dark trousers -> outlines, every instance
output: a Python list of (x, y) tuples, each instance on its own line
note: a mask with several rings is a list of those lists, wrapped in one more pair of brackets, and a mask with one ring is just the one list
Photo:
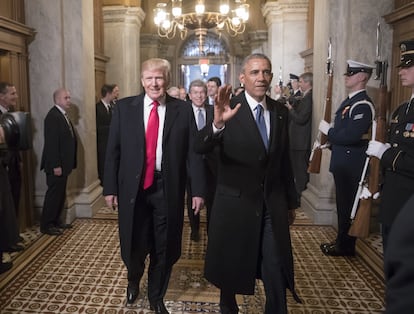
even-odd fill
[(336, 201), (338, 221), (338, 233), (336, 241), (338, 248), (345, 250), (353, 250), (355, 247), (356, 238), (348, 235), (348, 233), (350, 226), (350, 216), (356, 193), (358, 189), (359, 178), (360, 174), (354, 174), (350, 171), (346, 173), (333, 173), (335, 183), (336, 193)]
[(56, 176), (52, 174), (46, 174), (46, 179), (48, 188), (45, 197), (41, 216), (40, 225), (40, 229), (42, 230), (61, 224), (60, 217), (63, 210), (66, 196), (66, 189), (68, 176), (64, 175), (60, 176)]
[[(263, 282), (266, 296), (266, 301), (264, 314), (282, 314), (287, 313), (286, 290), (287, 284), (285, 276), (283, 272), (282, 262), (276, 251), (277, 248), (272, 228), (271, 218), (267, 210), (264, 211), (262, 230), (262, 236), (261, 249), (258, 268)], [(230, 291), (225, 291), (221, 290), (220, 299), (220, 307), (223, 314), (234, 314), (238, 312), (235, 296), (235, 294)]]
[(168, 206), (164, 192), (162, 178), (157, 178), (152, 187), (145, 191), (139, 191), (136, 203), (133, 226), (133, 234), (131, 250), (131, 260), (128, 266), (128, 281), (139, 284), (145, 269), (145, 260), (149, 252), (150, 262), (148, 272), (148, 298), (151, 303), (162, 301), (166, 293), (171, 273), (172, 266), (167, 264), (167, 220)]

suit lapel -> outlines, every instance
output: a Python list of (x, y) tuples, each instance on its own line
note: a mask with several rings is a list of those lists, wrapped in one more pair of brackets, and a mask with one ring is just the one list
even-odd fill
[(163, 134), (163, 145), (164, 145), (169, 136), (171, 129), (178, 114), (179, 110), (178, 106), (183, 106), (183, 104), (175, 102), (172, 98), (167, 95), (166, 102), (166, 107), (165, 118)]
[[(143, 118), (144, 110), (144, 94), (140, 94), (130, 103), (130, 107), (128, 111), (129, 122), (130, 121), (135, 125), (134, 130), (135, 128), (135, 137), (139, 140), (136, 142), (141, 143), (145, 143), (145, 137), (144, 116)], [(132, 143), (135, 140), (131, 140)]]
[(284, 122), (283, 120), (283, 116), (281, 114), (278, 110), (276, 103), (272, 102), (269, 98), (267, 98), (267, 102), (270, 115), (270, 129), (269, 148), (269, 152), (273, 152), (276, 150), (279, 139), (281, 133), (281, 129)]

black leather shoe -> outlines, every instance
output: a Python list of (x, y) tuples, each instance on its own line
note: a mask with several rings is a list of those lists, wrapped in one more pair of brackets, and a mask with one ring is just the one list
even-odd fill
[(24, 249), (24, 247), (20, 245), (16, 244), (17, 245), (13, 245), (4, 250), (4, 251), (9, 252), (16, 252), (23, 251)]
[(7, 263), (0, 262), (0, 274), (1, 274), (11, 269), (13, 265), (13, 263), (11, 262), (5, 262)]
[(325, 255), (330, 256), (355, 256), (355, 249), (353, 248), (341, 249), (337, 246), (334, 244), (329, 246), (328, 246), (324, 249), (322, 249), (322, 251)]
[(40, 233), (42, 233), (50, 235), (61, 235), (62, 233), (63, 232), (59, 229), (55, 227), (50, 227), (48, 228), (39, 230), (42, 232)]
[(127, 292), (127, 304), (133, 304), (136, 300), (139, 294), (139, 288), (138, 284), (137, 284), (130, 282), (128, 283)]
[(154, 314), (169, 314), (169, 313), (164, 304), (163, 301), (158, 301), (158, 302), (150, 304), (150, 309), (156, 313)]
[(322, 251), (326, 250), (326, 248), (332, 245), (335, 245), (336, 243), (336, 241), (335, 241), (328, 243), (324, 243), (320, 244), (320, 247)]
[(56, 228), (65, 229), (70, 229), (74, 227), (70, 224), (58, 224), (57, 226), (56, 224)]
[(195, 242), (199, 242), (200, 241), (200, 237), (199, 232), (191, 232), (191, 237), (190, 235), (191, 240)]

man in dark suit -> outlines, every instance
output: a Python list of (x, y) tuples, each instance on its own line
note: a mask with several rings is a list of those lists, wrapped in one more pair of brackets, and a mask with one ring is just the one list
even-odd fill
[(392, 115), (388, 132), (388, 141), (386, 144), (376, 141), (370, 141), (367, 151), (367, 155), (378, 157), (383, 171), (383, 183), (381, 193), (381, 201), (379, 209), (379, 215), (382, 226), (383, 246), (385, 252), (387, 249), (388, 234), (395, 218), (408, 199), (414, 194), (414, 40), (405, 41), (400, 44), (401, 56), (401, 61), (398, 66), (400, 79), (402, 85), (411, 89), (411, 95), (410, 99), (399, 106)]
[(397, 214), (390, 231), (387, 248), (384, 257), (384, 268), (386, 283), (386, 294), (385, 298), (386, 308), (385, 314), (390, 314), (411, 313), (414, 308), (414, 244), (414, 231), (413, 227), (414, 223), (414, 195), (412, 195)]
[[(189, 97), (191, 101), (195, 119), (198, 130), (202, 129), (206, 124), (210, 124), (213, 120), (213, 106), (209, 106), (207, 103), (207, 85), (201, 80), (195, 80), (190, 83), (189, 90)], [(215, 159), (214, 152), (207, 155), (203, 155), (203, 159), (205, 166), (206, 188), (205, 204), (207, 212), (207, 226), (208, 228), (212, 204), (214, 196), (216, 171)], [(191, 240), (198, 242), (200, 238), (199, 231), (200, 215), (194, 213), (191, 202), (192, 191), (191, 188), (191, 177), (189, 177), (187, 187), (187, 211), (191, 228)]]
[[(9, 148), (7, 150), (3, 150), (0, 154), (1, 164), (0, 166), (4, 168), (7, 173), (8, 183), (6, 188), (10, 190), (12, 197), (12, 202), (4, 203), (3, 206), (7, 206), (6, 212), (10, 210), (14, 213), (16, 218), (18, 218), (20, 201), (21, 181), (21, 158), (20, 153), (17, 148)], [(0, 116), (4, 114), (15, 110), (17, 103), (18, 95), (15, 86), (6, 82), (0, 82)], [(25, 248), (14, 241), (11, 245), (4, 249), (4, 251), (11, 252), (21, 251)], [(16, 219), (9, 216), (6, 224), (9, 219), (13, 219), (12, 225)], [(22, 239), (19, 235), (17, 242), (22, 241)]]
[(55, 104), (49, 111), (44, 120), (44, 144), (41, 162), (41, 170), (45, 170), (48, 190), (46, 191), (40, 223), (40, 232), (51, 235), (60, 235), (63, 229), (70, 228), (71, 224), (66, 224), (61, 221), (61, 215), (63, 210), (66, 197), (66, 188), (68, 176), (76, 167), (77, 141), (74, 129), (67, 115), (67, 111), (71, 104), (69, 91), (64, 88), (58, 88), (53, 95), (53, 99)]
[(299, 83), (302, 96), (298, 97), (297, 100), (290, 101), (290, 97), (286, 103), (286, 106), (289, 111), (289, 129), (290, 153), (296, 188), (298, 195), (298, 202), (300, 205), (300, 199), (302, 191), (306, 189), (307, 182), (309, 181), (309, 175), (307, 171), (310, 153), (311, 143), (311, 135), (312, 131), (311, 127), (312, 119), (312, 113), (313, 101), (312, 96), (313, 74), (309, 72), (305, 72), (299, 78)]
[(350, 216), (364, 165), (367, 156), (365, 152), (368, 145), (368, 141), (369, 137), (368, 132), (372, 125), (372, 121), (375, 115), (374, 111), (374, 107), (365, 89), (367, 83), (372, 73), (373, 67), (369, 65), (358, 62), (352, 60), (348, 60), (347, 72), (345, 74), (345, 86), (349, 91), (349, 95), (341, 104), (335, 114), (334, 126), (332, 127), (324, 120), (320, 121), (319, 129), (323, 134), (327, 134), (328, 140), (331, 145), (332, 152), (330, 164), (330, 170), (334, 177), (336, 192), (336, 202), (338, 221), (338, 231), (336, 240), (330, 243), (322, 243), (320, 247), (323, 253), (330, 256), (351, 256), (355, 255), (355, 246), (356, 238), (348, 235), (350, 224)]
[(231, 86), (227, 85), (220, 88), (214, 107), (214, 121), (198, 133), (195, 146), (196, 151), (200, 153), (209, 153), (216, 147), (218, 156), (217, 185), (210, 220), (209, 235), (205, 263), (205, 277), (212, 283), (221, 289), (220, 298), (221, 313), (239, 313), (234, 294), (254, 294), (255, 282), (256, 278), (261, 278), (264, 284), (266, 297), (265, 314), (287, 313), (286, 288), (290, 289), (298, 301), (294, 288), (293, 261), (289, 230), (289, 222), (293, 222), (294, 212), (298, 205), (289, 156), (288, 123), (288, 112), (284, 105), (266, 96), (273, 75), (269, 58), (262, 54), (252, 54), (243, 61), (239, 80), (245, 86), (245, 91), (230, 100)]
[(187, 178), (187, 170), (192, 179), (192, 206), (197, 214), (204, 202), (204, 174), (202, 158), (194, 152), (193, 145), (196, 128), (192, 108), (183, 101), (169, 96), (166, 92), (170, 78), (170, 63), (163, 59), (153, 58), (144, 62), (141, 67), (141, 82), (146, 92), (139, 95), (119, 100), (114, 110), (111, 123), (105, 167), (104, 193), (107, 206), (119, 206), (119, 232), (122, 258), (128, 271), (127, 304), (133, 304), (139, 293), (139, 284), (145, 269), (145, 262), (148, 252), (150, 257), (148, 272), (148, 297), (151, 308), (157, 313), (168, 313), (163, 300), (167, 289), (172, 267), (180, 256), (183, 224), (185, 190)]
[(10, 183), (8, 178), (8, 174), (5, 167), (4, 158), (6, 158), (8, 151), (8, 135), (13, 134), (15, 130), (3, 127), (6, 123), (10, 126), (10, 123), (6, 122), (6, 115), (0, 115), (0, 274), (1, 274), (11, 269), (13, 265), (12, 261), (7, 262), (3, 262), (3, 252), (10, 252), (10, 248), (17, 245), (16, 244), (19, 240), (19, 230), (14, 208), (13, 199), (10, 187)]
[(97, 147), (97, 155), (98, 177), (100, 181), (102, 186), (104, 181), (104, 171), (105, 157), (110, 124), (112, 115), (113, 105), (113, 101), (117, 99), (117, 95), (119, 94), (119, 87), (115, 84), (104, 84), (101, 89), (101, 94), (102, 98), (96, 105), (96, 125)]

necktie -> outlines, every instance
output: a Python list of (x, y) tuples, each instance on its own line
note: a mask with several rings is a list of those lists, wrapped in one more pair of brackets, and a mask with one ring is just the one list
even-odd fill
[(201, 130), (205, 125), (205, 121), (204, 116), (202, 110), (203, 109), (198, 109), (197, 124), (198, 130)]
[(263, 108), (261, 104), (258, 104), (256, 107), (256, 123), (258, 127), (264, 144), (266, 148), (267, 150), (268, 148), (268, 140), (266, 126), (263, 113)]
[(73, 137), (74, 137), (74, 133), (71, 122), (70, 121), (68, 117), (67, 113), (64, 113), (65, 118), (67, 123), (72, 136)]
[(158, 101), (154, 101), (153, 106), (150, 113), (147, 126), (146, 135), (146, 161), (145, 174), (143, 188), (148, 189), (152, 185), (154, 177), (154, 173), (156, 160), (156, 151), (158, 135), (159, 122), (159, 118), (157, 110), (159, 103)]

